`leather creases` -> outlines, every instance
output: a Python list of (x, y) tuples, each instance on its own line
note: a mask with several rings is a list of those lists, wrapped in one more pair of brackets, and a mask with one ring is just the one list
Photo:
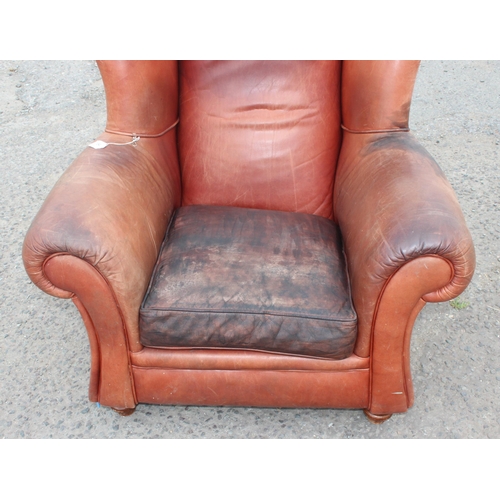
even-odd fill
[(356, 335), (356, 316), (351, 303), (347, 272), (338, 228), (328, 219), (312, 215), (230, 207), (190, 206), (178, 210), (164, 242), (151, 284), (140, 312), (141, 341), (145, 346), (172, 347), (247, 349), (340, 359), (351, 355)]

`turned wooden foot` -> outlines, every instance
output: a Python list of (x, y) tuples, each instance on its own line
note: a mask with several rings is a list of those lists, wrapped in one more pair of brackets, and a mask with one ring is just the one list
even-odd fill
[(112, 408), (114, 411), (122, 416), (130, 416), (135, 410), (135, 408), (130, 408), (120, 409)]
[(380, 415), (372, 414), (369, 410), (365, 409), (363, 410), (366, 416), (369, 421), (375, 424), (380, 424), (384, 422), (389, 419), (392, 415), (393, 414), (386, 414)]

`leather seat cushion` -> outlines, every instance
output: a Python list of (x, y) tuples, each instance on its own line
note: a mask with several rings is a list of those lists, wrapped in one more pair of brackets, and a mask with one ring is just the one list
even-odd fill
[(140, 311), (141, 342), (148, 347), (246, 349), (336, 359), (342, 359), (351, 355), (355, 343), (357, 319), (351, 301), (346, 266), (338, 227), (330, 220), (314, 215), (243, 208), (199, 205), (182, 207), (174, 214), (161, 249), (151, 282)]

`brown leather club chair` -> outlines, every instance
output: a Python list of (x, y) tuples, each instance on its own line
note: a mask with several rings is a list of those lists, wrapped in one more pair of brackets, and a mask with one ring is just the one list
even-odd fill
[(363, 408), (371, 421), (381, 421), (412, 406), (413, 396), (409, 357), (412, 326), (424, 303), (449, 300), (464, 291), (472, 276), (475, 263), (473, 244), (455, 195), (438, 165), (408, 130), (409, 109), (419, 62), (407, 61), (204, 62), (134, 61), (99, 63), (107, 98), (107, 131), (68, 168), (49, 195), (26, 236), (22, 255), (32, 281), (48, 294), (73, 300), (84, 319), (91, 347), (90, 399), (129, 415), (138, 403), (161, 404), (341, 408)]

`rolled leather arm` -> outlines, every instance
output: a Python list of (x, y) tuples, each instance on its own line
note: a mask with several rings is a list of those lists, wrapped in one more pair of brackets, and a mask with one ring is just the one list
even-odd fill
[[(445, 301), (456, 297), (466, 288), (472, 277), (475, 265), (475, 255), (472, 240), (454, 192), (437, 163), (409, 132), (397, 131), (386, 133), (345, 133), (339, 161), (334, 194), (335, 205), (334, 210), (342, 233), (350, 276), (353, 300), (358, 316), (358, 332), (365, 337), (369, 335), (378, 300), (387, 282), (398, 269), (410, 260), (426, 255), (439, 256), (452, 266), (452, 278), (446, 286), (437, 285), (435, 290), (423, 296), (424, 301)], [(366, 345), (366, 338), (361, 342)]]
[[(45, 292), (58, 297), (69, 298), (74, 293), (55, 287), (44, 274), (44, 263), (55, 254), (68, 254), (85, 260), (97, 269), (111, 288), (132, 339), (138, 336), (138, 311), (149, 282), (171, 214), (180, 202), (180, 179), (175, 142), (175, 130), (157, 139), (140, 139), (137, 145), (113, 146), (98, 150), (87, 148), (64, 173), (50, 193), (29, 229), (23, 245), (23, 259), (28, 274), (34, 283)], [(98, 138), (106, 142), (128, 142), (131, 138), (105, 133)]]

